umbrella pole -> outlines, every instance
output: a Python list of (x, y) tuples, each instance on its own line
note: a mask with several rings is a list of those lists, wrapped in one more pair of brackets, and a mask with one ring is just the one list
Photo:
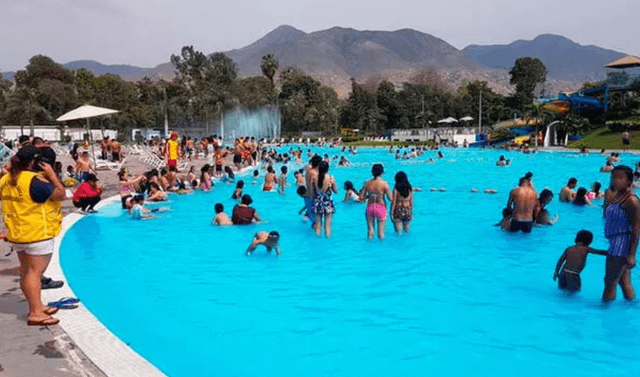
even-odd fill
[(90, 127), (90, 121), (88, 117), (87, 120), (87, 128), (89, 136), (90, 145), (91, 145), (92, 156), (94, 165), (94, 170), (96, 169), (97, 163), (96, 165), (96, 160), (94, 146), (92, 135)]

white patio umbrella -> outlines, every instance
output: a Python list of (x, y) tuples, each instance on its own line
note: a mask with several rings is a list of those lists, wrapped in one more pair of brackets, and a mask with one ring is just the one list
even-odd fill
[(452, 123), (450, 119), (451, 118), (444, 118), (446, 119), (442, 119), (437, 122), (438, 123)]
[(87, 119), (87, 128), (91, 145), (94, 165), (94, 169), (96, 165), (95, 157), (95, 153), (89, 121), (90, 117), (91, 118), (117, 113), (120, 111), (106, 108), (99, 107), (88, 105), (84, 105), (76, 109), (66, 113), (55, 120), (60, 122), (81, 119)]
[(466, 116), (462, 118), (461, 117), (460, 121), (470, 121), (474, 120), (474, 118), (470, 116)]
[(452, 117), (447, 118), (449, 121), (449, 123), (457, 123), (458, 121), (458, 120)]

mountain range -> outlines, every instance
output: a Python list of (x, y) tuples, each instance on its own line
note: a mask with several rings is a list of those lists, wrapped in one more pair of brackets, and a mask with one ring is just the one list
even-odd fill
[[(321, 81), (325, 85), (333, 87), (341, 97), (346, 97), (350, 89), (350, 78), (355, 78), (360, 82), (372, 77), (379, 80), (385, 78), (397, 84), (405, 82), (419, 70), (434, 69), (439, 71), (445, 83), (454, 88), (463, 81), (476, 79), (488, 81), (493, 89), (504, 94), (514, 90), (509, 84), (508, 71), (519, 57), (538, 57), (548, 69), (547, 89), (551, 91), (576, 89), (584, 82), (605, 79), (605, 64), (621, 57), (626, 54), (590, 45), (581, 45), (561, 36), (549, 34), (540, 35), (532, 40), (519, 40), (506, 45), (471, 45), (461, 50), (434, 36), (411, 29), (392, 31), (360, 31), (348, 28), (337, 27), (309, 33), (285, 25), (277, 28), (255, 42), (242, 48), (224, 52), (238, 64), (238, 75), (261, 75), (260, 63), (263, 55), (273, 54), (282, 68), (292, 66), (300, 69)], [(127, 80), (136, 80), (145, 76), (155, 79), (172, 77), (175, 73), (171, 63), (164, 63), (152, 68), (143, 68), (126, 65), (104, 65), (94, 61), (84, 60), (63, 64), (70, 69), (86, 68), (97, 75), (109, 73), (116, 74)], [(11, 74), (4, 77), (13, 78)]]

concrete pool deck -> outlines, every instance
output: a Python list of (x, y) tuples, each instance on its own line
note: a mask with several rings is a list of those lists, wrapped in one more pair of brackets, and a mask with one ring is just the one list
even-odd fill
[[(109, 331), (81, 302), (76, 309), (66, 311), (61, 309), (54, 317), (61, 319), (59, 325), (44, 327), (26, 325), (28, 310), (26, 302), (19, 286), (19, 263), (15, 253), (10, 254), (10, 248), (5, 242), (0, 243), (0, 377), (56, 377), (71, 376), (94, 377), (153, 377), (165, 375)], [(58, 249), (65, 231), (82, 217), (68, 199), (63, 204), (63, 232), (56, 239), (56, 251), (49, 266), (45, 272), (45, 276), (64, 281), (65, 285), (61, 288), (41, 291), (44, 304), (65, 297), (76, 297), (70, 287), (60, 265)], [(106, 185), (102, 196), (106, 198), (96, 208), (119, 200), (116, 172), (102, 170), (97, 173), (101, 184)], [(151, 169), (135, 156), (131, 156), (127, 159), (126, 168), (135, 173), (141, 173)], [(190, 161), (189, 166), (196, 166), (197, 172), (207, 162), (207, 158)], [(69, 156), (57, 156), (64, 166), (74, 164)], [(256, 167), (245, 167), (242, 173), (249, 171)]]
[[(19, 282), (17, 258), (14, 253), (8, 255), (10, 248), (4, 243), (1, 248), (0, 269), (0, 296), (0, 331), (3, 335), (3, 341), (0, 345), (0, 370), (3, 376), (78, 376), (99, 377), (108, 376), (161, 377), (165, 375), (125, 344), (113, 334), (81, 303), (74, 310), (60, 310), (54, 317), (61, 319), (58, 326), (26, 327), (26, 304), (18, 286)], [(56, 239), (56, 251), (46, 272), (46, 276), (58, 280), (62, 280), (66, 283), (62, 288), (42, 290), (42, 302), (56, 301), (63, 297), (76, 297), (69, 285), (60, 265), (58, 249), (65, 233), (77, 221), (84, 216), (77, 213), (71, 213), (64, 217), (62, 233)], [(101, 207), (119, 200), (119, 196), (115, 196), (100, 202)]]

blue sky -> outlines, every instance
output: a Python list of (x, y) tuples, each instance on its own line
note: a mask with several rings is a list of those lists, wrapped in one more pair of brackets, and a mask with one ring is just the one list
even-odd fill
[(243, 47), (283, 24), (291, 25), (308, 33), (336, 26), (349, 27), (360, 30), (392, 30), (411, 28), (439, 37), (458, 48), (473, 44), (496, 44), (509, 43), (517, 39), (532, 39), (540, 34), (551, 33), (563, 35), (581, 44), (590, 44), (640, 56), (640, 24), (637, 20), (640, 10), (640, 0), (595, 0), (537, 0), (524, 2), (511, 0), (456, 0), (438, 1), (396, 0), (392, 1), (336, 0), (274, 0), (262, 2), (242, 0), (227, 1), (191, 0), (0, 0), (0, 71), (23, 69), (32, 55), (44, 54), (61, 63), (82, 59), (95, 60), (105, 64), (128, 64), (151, 68), (166, 61), (184, 45), (193, 45), (197, 49), (207, 53)]

